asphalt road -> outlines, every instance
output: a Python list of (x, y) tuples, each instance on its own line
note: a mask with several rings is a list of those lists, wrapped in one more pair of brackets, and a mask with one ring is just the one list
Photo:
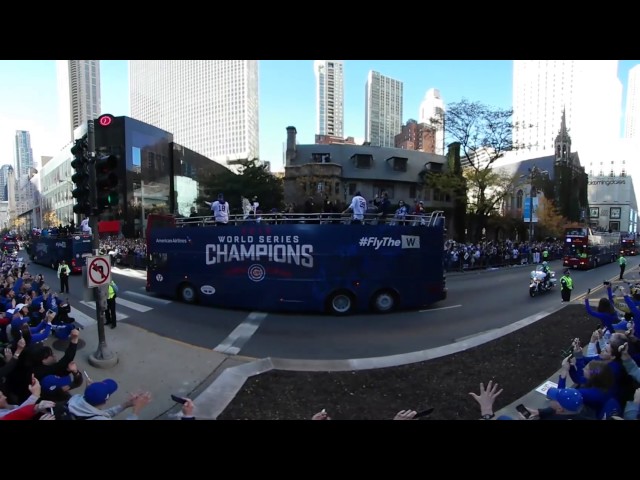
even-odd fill
[[(496, 270), (452, 274), (447, 277), (448, 298), (427, 310), (379, 315), (358, 315), (346, 317), (315, 315), (288, 315), (220, 309), (183, 304), (176, 300), (156, 297), (145, 293), (144, 271), (115, 268), (113, 274), (119, 286), (118, 319), (179, 341), (233, 355), (261, 358), (270, 357), (317, 360), (364, 358), (402, 354), (441, 346), (510, 324), (527, 317), (558, 306), (561, 300), (559, 289), (532, 299), (528, 293), (529, 266), (520, 266)], [(590, 271), (573, 271), (574, 293), (572, 299), (579, 299), (590, 288), (594, 289), (602, 285), (602, 281), (617, 278), (618, 268), (616, 264), (609, 264)], [(95, 321), (95, 310), (92, 304), (83, 299), (82, 277), (74, 275), (70, 280), (70, 300), (76, 316), (83, 323)], [(59, 286), (54, 270), (31, 263), (28, 268), (31, 273), (44, 273), (46, 281), (56, 290)], [(637, 260), (633, 256), (628, 262), (626, 279), (638, 278)], [(550, 262), (559, 281), (562, 272), (561, 261)], [(118, 332), (106, 329), (107, 340)], [(597, 299), (605, 293), (593, 291), (592, 296)]]

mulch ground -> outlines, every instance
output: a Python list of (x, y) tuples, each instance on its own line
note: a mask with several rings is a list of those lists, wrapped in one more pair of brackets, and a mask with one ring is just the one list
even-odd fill
[(496, 410), (504, 407), (536, 388), (559, 369), (563, 358), (562, 353), (568, 349), (573, 338), (578, 337), (586, 346), (599, 321), (588, 315), (583, 304), (571, 304), (557, 312), (517, 331), (490, 342), (465, 351), (428, 361), (390, 368), (344, 372), (294, 372), (273, 370), (250, 378), (217, 420), (306, 420), (324, 408), (333, 420), (369, 420), (392, 419), (399, 410), (434, 407), (434, 412), (425, 419), (442, 420), (476, 420), (479, 416), (479, 407), (468, 392), (478, 392), (480, 382), (495, 381), (504, 389), (494, 405)]

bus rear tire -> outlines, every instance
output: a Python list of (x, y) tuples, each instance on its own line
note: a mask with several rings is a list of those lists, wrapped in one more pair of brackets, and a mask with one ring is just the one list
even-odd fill
[(373, 295), (371, 303), (371, 306), (374, 311), (378, 313), (387, 313), (392, 311), (396, 309), (398, 301), (397, 300), (397, 296), (394, 291), (388, 290), (380, 290)]
[(183, 302), (189, 304), (194, 304), (197, 299), (197, 294), (195, 288), (190, 283), (185, 283), (180, 286), (178, 292), (178, 298)]
[(349, 292), (344, 290), (335, 292), (328, 297), (327, 303), (327, 307), (330, 313), (335, 315), (342, 316), (350, 314), (354, 307), (355, 301), (353, 295)]

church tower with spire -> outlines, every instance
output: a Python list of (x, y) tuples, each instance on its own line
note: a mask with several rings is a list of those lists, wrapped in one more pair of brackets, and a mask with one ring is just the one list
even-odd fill
[(585, 222), (588, 209), (588, 177), (579, 160), (578, 152), (571, 152), (571, 141), (566, 122), (566, 115), (563, 108), (561, 126), (554, 143), (555, 159), (555, 202), (559, 212), (564, 218), (571, 222)]
[(556, 137), (554, 145), (555, 149), (555, 160), (556, 164), (570, 165), (572, 164), (571, 143), (571, 139), (569, 135), (566, 123), (566, 116), (565, 109), (563, 109), (560, 131)]

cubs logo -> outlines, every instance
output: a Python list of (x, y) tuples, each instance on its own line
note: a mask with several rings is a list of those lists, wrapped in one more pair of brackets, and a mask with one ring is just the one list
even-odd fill
[(255, 282), (260, 282), (265, 278), (266, 274), (265, 268), (258, 264), (254, 264), (248, 267), (248, 275), (249, 279)]

